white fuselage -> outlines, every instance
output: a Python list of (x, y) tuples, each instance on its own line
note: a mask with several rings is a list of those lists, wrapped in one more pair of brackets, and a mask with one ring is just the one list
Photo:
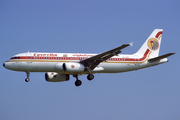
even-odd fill
[[(88, 72), (87, 71), (81, 72), (71, 72), (69, 73), (62, 70), (57, 69), (57, 66), (60, 66), (64, 63), (70, 62), (75, 63), (80, 61), (81, 60), (86, 59), (95, 55), (97, 54), (90, 54), (76, 53), (78, 54), (72, 53), (31, 53), (27, 52), (29, 53), (24, 53), (18, 54), (14, 56), (9, 60), (5, 62), (4, 66), (8, 69), (18, 71), (40, 72), (55, 72), (65, 74), (88, 74)], [(142, 55), (123, 55), (123, 54), (109, 58), (108, 60), (101, 63), (93, 70), (92, 69), (92, 73), (114, 73), (130, 71), (140, 69), (147, 67), (156, 65), (162, 63), (167, 62), (167, 58), (156, 62), (151, 63), (147, 61), (151, 52), (147, 49), (145, 53)]]

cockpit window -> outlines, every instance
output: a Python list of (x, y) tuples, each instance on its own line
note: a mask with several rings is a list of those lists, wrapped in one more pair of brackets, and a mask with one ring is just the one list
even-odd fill
[(20, 57), (13, 57), (10, 59), (20, 59)]

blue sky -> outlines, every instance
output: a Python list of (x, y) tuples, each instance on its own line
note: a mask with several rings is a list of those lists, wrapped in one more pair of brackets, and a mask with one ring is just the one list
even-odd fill
[(11, 57), (16, 54), (29, 51), (34, 52), (95, 53), (103, 52), (119, 46), (125, 43), (135, 42), (133, 46), (123, 49), (122, 53), (127, 54), (135, 53), (141, 46), (154, 29), (159, 28), (164, 30), (162, 40), (160, 54), (165, 54), (171, 52), (177, 53), (169, 58), (169, 62), (161, 65), (132, 72), (112, 74), (95, 74), (95, 79), (89, 82), (84, 75), (79, 77), (83, 83), (81, 87), (74, 87), (75, 78), (71, 77), (70, 81), (58, 83), (50, 83), (45, 81), (44, 76), (45, 73), (30, 73), (31, 82), (27, 83), (23, 80), (27, 77), (24, 72), (17, 72), (8, 70), (0, 66), (1, 77), (0, 84), (0, 120), (37, 120), (41, 119), (46, 120), (52, 119), (57, 120), (61, 119), (64, 120), (113, 120), (121, 119), (124, 120), (171, 120), (180, 120), (180, 95), (179, 54), (180, 9), (178, 0), (128, 0), (124, 1), (120, 0), (60, 0), (32, 0), (28, 1), (20, 0), (0, 0), (0, 41), (1, 39), (0, 50), (1, 56), (0, 63), (2, 64)]

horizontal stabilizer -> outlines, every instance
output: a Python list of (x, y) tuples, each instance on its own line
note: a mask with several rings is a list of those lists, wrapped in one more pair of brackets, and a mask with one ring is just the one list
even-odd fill
[(150, 62), (152, 62), (160, 60), (164, 58), (166, 58), (176, 53), (170, 53), (157, 57), (147, 60)]

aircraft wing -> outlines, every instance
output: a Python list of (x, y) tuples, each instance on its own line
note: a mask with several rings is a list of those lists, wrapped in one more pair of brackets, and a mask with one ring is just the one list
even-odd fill
[(80, 63), (84, 64), (86, 68), (87, 67), (91, 70), (92, 70), (98, 65), (102, 62), (105, 61), (110, 58), (114, 56), (119, 54), (120, 53), (121, 53), (120, 49), (121, 50), (126, 47), (131, 45), (132, 47), (132, 43), (129, 44), (124, 44), (121, 46), (108, 51), (94, 56), (88, 58), (80, 61)]

